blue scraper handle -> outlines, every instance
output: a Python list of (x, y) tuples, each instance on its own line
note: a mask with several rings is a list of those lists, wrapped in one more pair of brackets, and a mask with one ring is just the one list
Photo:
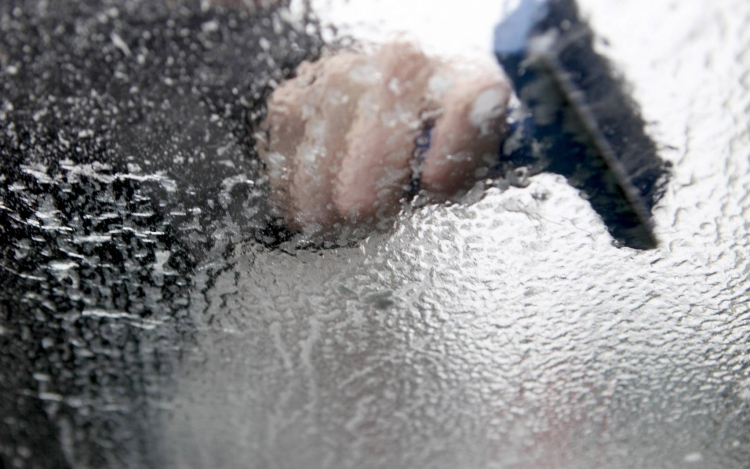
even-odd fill
[(517, 8), (495, 29), (495, 54), (512, 82), (523, 106), (516, 114), (508, 141), (515, 142), (511, 150), (506, 144), (500, 158), (503, 167), (524, 166), (534, 173), (548, 171), (564, 175), (570, 184), (580, 189), (602, 218), (616, 241), (621, 245), (639, 249), (654, 249), (658, 243), (653, 231), (652, 208), (664, 192), (669, 173), (669, 165), (660, 158), (655, 144), (645, 131), (645, 123), (636, 106), (607, 60), (594, 50), (594, 34), (586, 22), (581, 20), (575, 0), (522, 0)]

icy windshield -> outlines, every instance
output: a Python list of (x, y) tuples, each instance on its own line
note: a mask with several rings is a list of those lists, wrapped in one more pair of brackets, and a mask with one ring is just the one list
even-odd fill
[[(521, 147), (524, 118), (541, 129), (561, 115), (524, 107), (542, 94), (517, 94), (517, 81), (497, 61), (495, 28), (524, 2), (392, 0), (0, 0), (0, 468), (506, 468), (745, 468), (750, 458), (750, 313), (748, 308), (750, 43), (750, 4), (744, 1), (577, 0), (594, 51), (611, 62), (667, 174), (643, 223), (658, 243), (647, 250), (627, 243), (585, 184), (589, 169), (564, 174), (547, 160), (549, 148), (529, 143), (528, 165), (498, 161)], [(632, 204), (616, 179), (602, 179)], [(633, 190), (647, 192), (629, 167)], [(606, 138), (618, 133), (601, 125)], [(547, 36), (552, 51), (559, 36)], [(561, 131), (584, 132), (573, 124)]]

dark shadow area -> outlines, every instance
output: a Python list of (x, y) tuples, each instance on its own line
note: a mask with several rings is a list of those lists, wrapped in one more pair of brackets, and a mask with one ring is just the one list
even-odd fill
[(286, 78), (303, 59), (316, 56), (321, 44), (309, 19), (288, 22), (275, 10), (250, 11), (211, 6), (199, 1), (110, 2), (89, 0), (52, 2), (12, 1), (0, 4), (0, 384), (0, 458), (11, 467), (45, 468), (86, 467), (159, 467), (158, 439), (149, 420), (150, 402), (169, 399), (171, 369), (191, 340), (191, 322), (186, 313), (195, 265), (212, 250), (220, 252), (237, 237), (265, 238), (269, 219), (258, 177), (249, 119), (263, 112), (263, 100), (274, 82)]

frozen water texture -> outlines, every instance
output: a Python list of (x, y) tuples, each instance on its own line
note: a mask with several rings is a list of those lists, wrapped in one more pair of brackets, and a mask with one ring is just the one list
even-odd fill
[[(560, 177), (537, 176), (526, 189), (491, 190), (478, 204), (423, 207), (403, 215), (394, 234), (374, 236), (356, 248), (289, 254), (248, 245), (237, 251), (231, 268), (217, 277), (206, 275), (216, 293), (196, 300), (202, 367), (183, 366), (177, 403), (188, 411), (172, 413), (165, 430), (176, 466), (425, 468), (536, 467), (676, 468), (681, 467), (743, 468), (750, 457), (750, 414), (744, 397), (749, 369), (748, 236), (749, 151), (747, 110), (750, 103), (747, 23), (750, 9), (744, 2), (583, 2), (582, 7), (607, 43), (598, 44), (626, 73), (664, 157), (675, 163), (675, 180), (655, 214), (661, 249), (648, 253), (616, 248), (596, 214)], [(405, 16), (410, 26), (441, 24), (440, 12), (426, 6)], [(218, 272), (223, 263), (205, 266), (205, 272)], [(356, 11), (355, 1), (335, 5)], [(370, 4), (386, 15), (383, 1)]]
[[(244, 33), (242, 17), (195, 8), (183, 14), (178, 0), (165, 2), (123, 2), (121, 8), (103, 7), (75, 21), (57, 21), (55, 2), (0, 2), (0, 27), (29, 41), (15, 45), (15, 35), (0, 35), (0, 85), (0, 135), (4, 140), (0, 200), (2, 247), (0, 321), (0, 454), (6, 467), (315, 468), (746, 468), (750, 455), (750, 322), (748, 262), (750, 55), (750, 6), (746, 1), (586, 0), (580, 4), (605, 39), (598, 46), (624, 70), (664, 157), (674, 163), (674, 178), (654, 214), (661, 248), (645, 252), (615, 247), (601, 220), (566, 182), (552, 174), (532, 177), (528, 188), (498, 188), (473, 193), (475, 204), (407, 206), (391, 232), (377, 233), (356, 246), (319, 251), (281, 249), (255, 231), (267, 219), (245, 122), (260, 83), (280, 82), (314, 44), (292, 35), (291, 11), (255, 23), (272, 45), (266, 51), (255, 33)], [(497, 1), (455, 2), (466, 20), (459, 22), (454, 10), (423, 8), (376, 27), (385, 35), (405, 22), (416, 31), (436, 24), (439, 34), (424, 37), (425, 49), (438, 52), (456, 31), (477, 30), (467, 47), (488, 50)], [(81, 57), (102, 62), (110, 74), (88, 77)], [(64, 88), (44, 88), (50, 69), (62, 74)], [(53, 34), (76, 38), (66, 59)], [(28, 13), (44, 19), (36, 28), (21, 28)], [(132, 55), (113, 42), (113, 31)], [(30, 86), (14, 94), (19, 79)]]

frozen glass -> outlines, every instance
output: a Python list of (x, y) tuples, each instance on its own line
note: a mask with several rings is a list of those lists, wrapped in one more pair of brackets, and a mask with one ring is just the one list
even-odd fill
[(268, 209), (250, 127), (272, 87), (327, 44), (386, 40), (402, 29), (432, 54), (464, 56), (490, 64), (492, 29), (513, 6), (496, 0), (435, 1), (313, 0), (311, 18), (300, 0), (280, 9), (262, 1), (0, 1), (0, 468), (55, 468), (144, 467), (167, 468), (747, 468), (750, 460), (750, 326), (748, 245), (750, 241), (750, 3), (742, 0), (698, 1), (580, 0), (580, 6), (600, 38), (596, 47), (623, 71), (663, 157), (675, 165), (667, 192), (654, 211), (658, 249), (642, 251), (616, 246), (597, 213), (563, 178), (548, 173), (532, 177), (528, 186), (477, 188), (457, 204), (406, 204), (394, 227), (342, 248), (300, 248), (266, 226)]

